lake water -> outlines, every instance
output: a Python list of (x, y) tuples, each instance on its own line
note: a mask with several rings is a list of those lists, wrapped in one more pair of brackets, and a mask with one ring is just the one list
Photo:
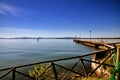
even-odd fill
[(0, 39), (0, 69), (15, 66), (26, 64), (37, 62), (49, 60), (59, 59), (61, 58), (77, 56), (84, 54), (90, 53), (90, 51), (94, 51), (95, 49), (96, 48), (92, 48), (81, 44), (78, 44), (74, 43), (72, 39), (39, 39), (39, 41), (38, 41), (35, 39)]

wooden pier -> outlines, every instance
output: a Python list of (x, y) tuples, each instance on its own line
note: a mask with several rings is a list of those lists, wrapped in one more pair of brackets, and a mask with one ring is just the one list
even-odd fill
[(110, 47), (106, 45), (110, 45), (113, 46), (117, 43), (110, 43), (101, 41), (101, 42), (94, 41), (88, 40), (75, 39), (73, 41), (77, 43), (79, 43), (87, 45), (92, 46), (96, 48), (105, 48), (105, 47), (109, 48)]

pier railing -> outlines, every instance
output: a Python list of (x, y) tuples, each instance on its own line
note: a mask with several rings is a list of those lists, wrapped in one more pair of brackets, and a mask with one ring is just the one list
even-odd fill
[[(2, 69), (0, 69), (0, 80), (7, 80), (9, 77), (9, 80), (19, 80), (21, 79), (17, 79), (18, 75), (21, 75), (25, 77), (22, 80), (68, 80), (66, 79), (70, 80), (74, 80), (72, 79), (77, 77), (75, 76), (79, 77), (84, 76), (82, 77), (90, 76), (102, 65), (111, 66), (109, 67), (114, 67), (113, 65), (109, 64), (105, 64), (105, 62), (116, 50), (114, 47), (113, 49), (103, 50), (91, 53), (78, 56), (66, 58), (53, 60), (46, 61), (34, 63), (30, 64), (22, 65), (14, 67)], [(33, 65), (40, 65), (42, 64), (49, 64), (45, 70), (39, 75), (37, 79), (35, 77), (31, 77), (28, 73), (31, 68), (30, 67), (30, 66), (33, 67)], [(89, 57), (95, 54), (103, 54), (105, 53), (109, 53), (106, 56), (106, 57), (101, 63), (96, 61), (92, 61), (91, 59), (85, 57)], [(46, 72), (48, 68), (51, 68), (52, 72), (51, 75), (48, 76), (50, 76), (49, 79), (47, 79), (47, 76), (46, 79), (41, 79), (41, 78)], [(85, 64), (91, 64), (89, 63), (93, 63), (100, 64), (93, 70), (88, 69), (88, 65)], [(69, 64), (71, 65), (71, 67), (63, 65), (65, 63), (66, 65)], [(24, 70), (20, 70), (24, 68), (25, 68), (27, 72), (24, 72)], [(75, 62), (72, 64), (70, 63)], [(66, 63), (64, 62), (65, 60), (66, 62)], [(59, 68), (61, 69), (58, 69)], [(68, 79), (69, 78), (71, 79)]]

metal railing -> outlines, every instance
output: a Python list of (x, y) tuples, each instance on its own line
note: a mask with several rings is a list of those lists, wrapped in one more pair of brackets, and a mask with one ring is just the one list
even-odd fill
[[(103, 50), (91, 53), (78, 56), (66, 58), (53, 60), (46, 61), (34, 63), (30, 64), (22, 65), (14, 67), (2, 69), (0, 69), (0, 72), (4, 72), (4, 73), (0, 75), (0, 79), (2, 79), (6, 77), (7, 75), (11, 73), (11, 80), (17, 80), (16, 77), (17, 77), (16, 73), (28, 78), (27, 80), (38, 80), (40, 79), (35, 79), (35, 77), (32, 77), (28, 74), (22, 73), (24, 72), (19, 71), (19, 69), (24, 68), (30, 66), (42, 64), (45, 64), (50, 63), (50, 64), (45, 70), (39, 77), (39, 78), (42, 77), (42, 76), (46, 71), (48, 68), (52, 68), (52, 72), (54, 76), (50, 78), (53, 78), (48, 80), (67, 80), (67, 77), (71, 75), (72, 72), (74, 75), (71, 76), (74, 77), (76, 73), (76, 75), (80, 76), (78, 77), (84, 76), (82, 77), (90, 76), (102, 65), (111, 66), (109, 67), (114, 67), (113, 65), (109, 64), (105, 64), (105, 61), (113, 54), (116, 49), (114, 47), (113, 49)], [(86, 57), (91, 56), (95, 54), (102, 54), (104, 53), (108, 53), (106, 57), (101, 63), (99, 62), (94, 61), (86, 59)], [(58, 62), (65, 61), (67, 60), (77, 60), (72, 67), (69, 68), (58, 63)], [(85, 62), (100, 64), (93, 70), (88, 72), (87, 67), (85, 64), (87, 63)], [(57, 67), (64, 69), (66, 71), (62, 77), (59, 77), (60, 73), (57, 73), (61, 70), (58, 71)], [(76, 67), (80, 69), (79, 70), (75, 70)], [(83, 72), (80, 71), (82, 70)], [(42, 79), (45, 80), (47, 79)]]

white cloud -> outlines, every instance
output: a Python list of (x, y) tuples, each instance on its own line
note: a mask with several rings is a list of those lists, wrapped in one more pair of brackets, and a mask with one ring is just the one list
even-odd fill
[(8, 15), (19, 16), (19, 10), (15, 7), (4, 3), (0, 3), (0, 14), (5, 15), (5, 16)]

